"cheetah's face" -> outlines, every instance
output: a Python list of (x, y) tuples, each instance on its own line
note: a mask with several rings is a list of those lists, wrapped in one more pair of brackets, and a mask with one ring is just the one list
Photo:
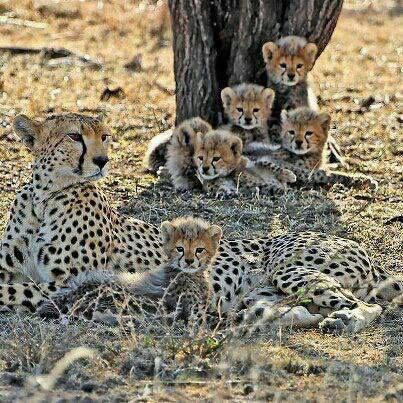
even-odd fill
[(32, 120), (23, 115), (16, 116), (14, 123), (14, 128), (17, 133), (32, 152), (35, 158), (35, 167), (44, 172), (44, 176), (60, 180), (67, 177), (70, 181), (87, 181), (99, 179), (107, 174), (108, 164), (108, 147), (111, 135), (108, 129), (96, 118), (75, 114), (67, 114), (50, 117), (43, 121)]
[(199, 177), (204, 180), (212, 180), (219, 177), (226, 177), (239, 167), (242, 159), (242, 141), (236, 136), (228, 132), (218, 130), (216, 131), (212, 131), (203, 136), (198, 135), (196, 141), (195, 153), (193, 158)]
[(296, 123), (288, 119), (288, 112), (283, 111), (281, 116), (282, 118), (281, 134), (283, 147), (294, 154), (301, 155), (314, 152), (321, 152), (326, 144), (327, 138), (328, 128), (330, 121), (330, 116), (326, 113), (319, 114), (317, 119)]
[(215, 225), (211, 225), (201, 220), (190, 217), (177, 219), (171, 222), (163, 222), (161, 226), (161, 234), (163, 241), (163, 246), (166, 253), (171, 264), (179, 268), (182, 272), (189, 273), (195, 273), (206, 269), (217, 252), (222, 233), (221, 228)]
[(271, 109), (274, 99), (274, 93), (271, 89), (262, 87), (259, 91), (256, 90), (258, 86), (244, 85), (240, 91), (237, 91), (230, 87), (224, 88), (221, 93), (224, 110), (230, 122), (245, 129), (250, 130), (256, 128), (260, 128), (265, 125), (271, 114)]
[(288, 86), (293, 86), (305, 80), (308, 73), (312, 68), (314, 63), (317, 52), (317, 46), (313, 43), (308, 43), (297, 52), (297, 54), (288, 54), (274, 42), (268, 42), (264, 44), (262, 49), (267, 71), (269, 76), (274, 82)]

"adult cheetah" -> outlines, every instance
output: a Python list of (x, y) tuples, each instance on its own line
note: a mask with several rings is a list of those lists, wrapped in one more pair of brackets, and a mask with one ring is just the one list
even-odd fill
[[(14, 120), (14, 130), (31, 151), (34, 157), (32, 181), (19, 192), (11, 209), (9, 221), (0, 248), (0, 304), (11, 307), (22, 306), (33, 311), (62, 286), (82, 272), (94, 270), (119, 271), (142, 271), (159, 268), (166, 261), (158, 228), (141, 221), (125, 217), (113, 210), (101, 190), (93, 182), (106, 175), (108, 164), (108, 145), (110, 133), (101, 121), (95, 118), (72, 113), (52, 116), (40, 121), (21, 115)], [(366, 252), (352, 241), (310, 232), (305, 232), (270, 238), (247, 240), (223, 240), (212, 265), (211, 278), (213, 292), (211, 305), (220, 305), (223, 313), (247, 301), (252, 310), (253, 303), (277, 298), (277, 291), (273, 292), (273, 286), (284, 294), (304, 293), (311, 299), (313, 307), (329, 315), (322, 323), (322, 327), (331, 330), (346, 328), (356, 331), (366, 326), (381, 314), (381, 306), (363, 301), (371, 298), (378, 286), (387, 279), (387, 275), (372, 267)], [(403, 291), (400, 283), (394, 282), (382, 288), (383, 297), (390, 299)]]

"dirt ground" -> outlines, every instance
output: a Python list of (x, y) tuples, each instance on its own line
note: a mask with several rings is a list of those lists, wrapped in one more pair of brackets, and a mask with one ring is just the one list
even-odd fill
[[(104, 115), (114, 133), (111, 175), (99, 185), (110, 195), (114, 205), (124, 213), (154, 223), (182, 214), (199, 215), (223, 226), (226, 237), (258, 236), (310, 229), (344, 236), (358, 241), (367, 248), (375, 264), (398, 275), (403, 275), (403, 236), (401, 216), (403, 212), (403, 160), (401, 62), (403, 29), (402, 6), (400, 1), (347, 1), (331, 42), (314, 68), (313, 75), (319, 90), (321, 106), (332, 114), (336, 136), (350, 164), (350, 171), (372, 175), (380, 182), (378, 191), (348, 190), (338, 185), (329, 190), (293, 190), (275, 199), (217, 201), (195, 195), (188, 200), (173, 194), (172, 189), (156, 185), (154, 178), (143, 173), (141, 164), (147, 142), (157, 133), (171, 126), (175, 112), (171, 41), (164, 7), (153, 8), (145, 1), (84, 1), (0, 0), (0, 46), (63, 47), (96, 60), (101, 66), (70, 60), (48, 59), (43, 54), (16, 55), (0, 52), (0, 232), (4, 229), (10, 204), (17, 190), (29, 179), (31, 158), (11, 132), (10, 121), (19, 112), (35, 115), (72, 110)], [(402, 310), (385, 313), (381, 320), (365, 331), (353, 336), (331, 336), (312, 330), (279, 331), (241, 341), (216, 339), (214, 334), (156, 336), (148, 331), (136, 332), (80, 321), (68, 323), (43, 321), (31, 316), (4, 314), (0, 315), (0, 401), (225, 401), (371, 401), (403, 401), (403, 327)], [(39, 388), (33, 377), (48, 373), (66, 352), (80, 345), (96, 349), (95, 358), (75, 362), (50, 392)], [(100, 100), (103, 90), (123, 89), (118, 97)], [(134, 58), (132, 70), (124, 66)], [(12, 25), (17, 20), (27, 26)]]

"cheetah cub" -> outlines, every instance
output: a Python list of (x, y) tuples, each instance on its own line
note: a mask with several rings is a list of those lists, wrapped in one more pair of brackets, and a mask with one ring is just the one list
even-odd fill
[(286, 187), (287, 183), (295, 182), (296, 178), (293, 172), (280, 166), (266, 158), (262, 162), (259, 158), (253, 162), (242, 155), (242, 142), (240, 138), (229, 131), (221, 130), (213, 130), (202, 136), (198, 135), (196, 139), (194, 162), (197, 168), (197, 175), (205, 191), (209, 193), (215, 193), (216, 197), (229, 197), (235, 195), (240, 188), (250, 194), (255, 190), (264, 193), (270, 193), (274, 191), (284, 191)]
[(199, 117), (196, 117), (185, 121), (175, 128), (171, 139), (167, 147), (166, 162), (166, 169), (176, 190), (181, 191), (185, 191), (191, 189), (200, 185), (197, 180), (195, 173), (196, 173), (193, 161), (194, 145), (197, 132), (203, 135), (212, 129), (211, 125)]
[(293, 109), (302, 106), (308, 106), (312, 109), (318, 109), (315, 96), (308, 82), (308, 74), (313, 68), (318, 50), (316, 44), (307, 42), (306, 38), (295, 36), (287, 36), (281, 38), (275, 42), (268, 42), (263, 45), (262, 50), (267, 72), (268, 80), (268, 87), (272, 88), (276, 94), (276, 98), (273, 107), (273, 114), (278, 118), (282, 109)]
[[(182, 170), (185, 171), (189, 168), (187, 156), (192, 153), (192, 140), (196, 132), (205, 133), (211, 129), (211, 125), (199, 117), (195, 117), (184, 121), (172, 130), (170, 129), (153, 137), (148, 145), (144, 160), (144, 165), (147, 171), (164, 176), (170, 174), (167, 169), (163, 169), (166, 165), (169, 154), (171, 162), (169, 164), (175, 178), (176, 178), (176, 173)], [(175, 185), (177, 179), (173, 179)]]
[(230, 123), (220, 128), (230, 131), (242, 139), (243, 145), (243, 152), (246, 154), (255, 147), (264, 145), (270, 149), (275, 149), (276, 145), (272, 144), (272, 140), (269, 135), (267, 122), (271, 114), (271, 110), (275, 96), (274, 90), (257, 85), (244, 83), (236, 86), (224, 88), (221, 93), (221, 97), (224, 111)]
[[(376, 187), (376, 182), (371, 178), (364, 176), (349, 175), (341, 172), (331, 171), (327, 170), (327, 160), (328, 150), (326, 146), (331, 119), (330, 115), (325, 112), (317, 112), (306, 107), (302, 107), (289, 111), (283, 110), (281, 116), (281, 129), (282, 149), (269, 154), (269, 162), (275, 161), (285, 167), (292, 170), (299, 181), (305, 184), (320, 184), (325, 185), (340, 183), (350, 187), (363, 185), (372, 187)], [(260, 166), (264, 166), (266, 160), (262, 156), (256, 157), (251, 156), (251, 159), (256, 159), (256, 164)]]
[(168, 281), (168, 285), (164, 293), (163, 300), (164, 304), (169, 311), (175, 310), (185, 321), (191, 317), (200, 322), (206, 314), (211, 296), (210, 273), (211, 264), (217, 252), (222, 235), (222, 229), (216, 225), (211, 225), (203, 220), (191, 217), (177, 218), (170, 222), (163, 222), (161, 226), (161, 234), (164, 250), (168, 258), (168, 262), (162, 270)]

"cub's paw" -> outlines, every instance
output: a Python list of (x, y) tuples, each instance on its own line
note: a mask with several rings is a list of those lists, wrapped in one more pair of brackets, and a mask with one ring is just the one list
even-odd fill
[(297, 179), (296, 175), (292, 171), (287, 169), (283, 169), (278, 176), (278, 178), (281, 182), (286, 183), (295, 183)]
[(214, 196), (216, 200), (226, 200), (237, 197), (237, 193), (235, 189), (221, 189), (216, 192)]
[(378, 182), (375, 179), (368, 176), (357, 176), (359, 177), (354, 178), (354, 184), (356, 187), (363, 188), (367, 188), (371, 190), (377, 190), (379, 185), (378, 186)]
[(162, 166), (158, 168), (157, 173), (156, 173), (159, 180), (169, 180), (170, 177), (168, 169), (164, 166)]

